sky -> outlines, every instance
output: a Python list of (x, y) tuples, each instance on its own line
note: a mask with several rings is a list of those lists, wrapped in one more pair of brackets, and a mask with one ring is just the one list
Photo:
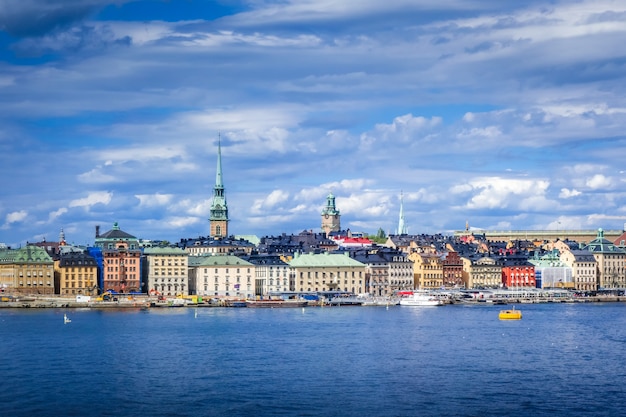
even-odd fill
[(218, 138), (221, 142), (223, 177), (230, 218), (230, 234), (263, 236), (321, 230), (321, 212), (329, 193), (335, 195), (343, 229), (368, 233), (396, 233), (402, 200), (406, 227), (411, 234), (451, 233), (469, 226), (473, 230), (623, 229), (626, 218), (626, 2), (619, 0), (447, 0), (429, 1), (407, 0), (219, 0), (3, 0), (0, 9), (0, 241), (13, 247), (43, 240), (57, 241), (62, 229), (69, 244), (93, 245), (96, 224), (105, 232), (117, 221), (121, 229), (141, 239), (175, 241), (209, 234), (209, 211), (215, 182)]

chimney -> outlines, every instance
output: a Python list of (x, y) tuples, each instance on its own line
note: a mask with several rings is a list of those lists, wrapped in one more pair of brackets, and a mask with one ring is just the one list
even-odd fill
[(99, 238), (100, 234), (100, 227), (101, 226), (97, 225), (95, 227), (95, 237), (98, 238)]

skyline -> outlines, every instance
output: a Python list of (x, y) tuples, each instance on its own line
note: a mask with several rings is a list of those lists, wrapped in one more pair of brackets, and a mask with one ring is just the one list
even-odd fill
[(176, 241), (209, 234), (209, 212), (215, 179), (218, 135), (221, 139), (223, 181), (229, 212), (231, 234), (264, 236), (320, 229), (320, 214), (329, 192), (335, 195), (343, 229), (374, 234), (381, 228), (388, 234), (397, 230), (401, 196), (407, 233), (446, 233), (466, 228), (494, 230), (622, 229), (626, 220), (625, 119), (626, 3), (608, 0), (499, 2), (443, 0), (434, 5), (406, 0), (344, 2), (314, 1), (217, 1), (8, 0), (0, 15), (0, 162), (4, 180), (0, 210), (0, 241), (14, 248), (27, 242), (56, 239), (63, 228), (69, 244), (93, 243), (95, 225), (107, 231), (113, 223), (140, 239)]

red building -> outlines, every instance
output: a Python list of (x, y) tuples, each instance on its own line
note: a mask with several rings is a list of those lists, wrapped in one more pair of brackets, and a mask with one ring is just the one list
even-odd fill
[(535, 266), (529, 262), (525, 257), (510, 257), (508, 258), (504, 258), (502, 262), (502, 284), (507, 288), (518, 288), (522, 287), (527, 288), (536, 288), (535, 270)]
[(451, 251), (446, 254), (446, 255), (443, 261), (443, 284), (446, 288), (463, 287), (463, 262), (457, 252)]

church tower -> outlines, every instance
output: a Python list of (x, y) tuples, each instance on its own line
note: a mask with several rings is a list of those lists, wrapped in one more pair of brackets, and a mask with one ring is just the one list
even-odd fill
[(217, 159), (216, 180), (213, 192), (213, 196), (209, 219), (210, 225), (210, 236), (216, 238), (223, 238), (228, 237), (228, 222), (229, 222), (227, 205), (222, 178), (221, 153), (221, 138), (218, 136), (218, 152)]
[(401, 192), (400, 201), (400, 209), (398, 225), (397, 234), (400, 235), (406, 235), (407, 233), (407, 229), (405, 224), (403, 206), (403, 195)]
[(321, 228), (324, 233), (328, 236), (332, 232), (337, 232), (341, 230), (340, 221), (340, 212), (336, 209), (335, 202), (335, 198), (331, 192), (327, 197), (327, 203), (326, 207), (322, 211), (321, 215), (322, 217)]

